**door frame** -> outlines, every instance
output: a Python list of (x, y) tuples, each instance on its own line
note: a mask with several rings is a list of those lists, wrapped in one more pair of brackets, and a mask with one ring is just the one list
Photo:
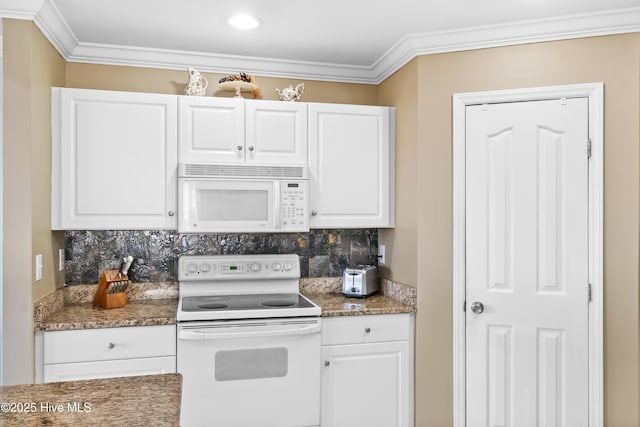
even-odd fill
[(589, 327), (589, 427), (603, 427), (603, 123), (604, 83), (583, 84), (454, 94), (452, 99), (453, 115), (453, 413), (454, 427), (466, 427), (466, 330), (464, 305), (466, 298), (466, 275), (465, 184), (466, 164), (465, 153), (466, 131), (466, 106), (471, 105), (584, 97), (588, 98), (589, 136), (591, 140), (591, 156), (588, 167), (589, 195), (588, 215), (589, 251), (588, 265), (591, 288), (591, 298), (588, 321)]

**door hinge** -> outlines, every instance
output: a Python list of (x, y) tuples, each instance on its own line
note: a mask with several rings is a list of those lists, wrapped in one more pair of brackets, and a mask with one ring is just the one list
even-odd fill
[(463, 311), (466, 312), (466, 299), (463, 303)]
[(588, 302), (591, 302), (592, 300), (592, 286), (589, 282), (588, 287)]
[(588, 158), (590, 158), (592, 154), (592, 143), (591, 139), (588, 139), (587, 144), (587, 154)]

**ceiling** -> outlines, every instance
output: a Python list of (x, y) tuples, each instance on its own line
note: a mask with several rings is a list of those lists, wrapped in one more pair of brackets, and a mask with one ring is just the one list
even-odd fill
[[(0, 0), (0, 16), (33, 20), (68, 61), (183, 69), (191, 65), (203, 71), (229, 73), (244, 71), (252, 74), (367, 83), (378, 83), (415, 56), (422, 54), (595, 35), (640, 31), (640, 0), (350, 0), (226, 0)], [(237, 12), (249, 13), (262, 20), (262, 26), (250, 31), (233, 29), (225, 21)]]

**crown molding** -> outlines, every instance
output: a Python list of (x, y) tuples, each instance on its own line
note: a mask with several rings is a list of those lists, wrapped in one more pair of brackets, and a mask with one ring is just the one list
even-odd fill
[(51, 0), (5, 0), (0, 8), (0, 16), (17, 19), (31, 19), (59, 52), (66, 61), (167, 69), (184, 69), (189, 65), (205, 72), (228, 74), (240, 70), (261, 76), (368, 84), (379, 84), (415, 57), (423, 55), (567, 39), (617, 34), (640, 31), (640, 7), (609, 11), (495, 25), (464, 28), (456, 30), (420, 33), (405, 36), (394, 45), (370, 66), (282, 60), (271, 58), (213, 54), (198, 52), (170, 50), (79, 42), (74, 34)]
[(55, 6), (51, 0), (44, 0), (40, 9), (33, 19), (34, 23), (58, 51), (65, 60), (69, 59), (79, 44), (79, 42), (75, 35), (59, 11)]
[(79, 43), (70, 56), (65, 59), (71, 62), (82, 62), (86, 63), (120, 65), (141, 67), (185, 70), (189, 66), (196, 68), (202, 72), (219, 73), (223, 74), (234, 73), (240, 70), (255, 75), (269, 77), (294, 78), (325, 81), (339, 81), (357, 83), (376, 84), (376, 77), (372, 72), (371, 67), (356, 66), (347, 64), (337, 64), (286, 60), (258, 57), (212, 54), (198, 52), (143, 48), (132, 46), (117, 46), (101, 44)]
[(575, 15), (546, 19), (522, 21), (505, 24), (465, 28), (457, 30), (422, 33), (405, 36), (378, 59), (372, 67), (378, 83), (382, 82), (416, 56), (523, 44), (636, 32), (640, 31), (640, 7), (598, 13)]
[(49, 0), (3, 0), (0, 6), (0, 17), (23, 20), (32, 20), (41, 8), (43, 3)]

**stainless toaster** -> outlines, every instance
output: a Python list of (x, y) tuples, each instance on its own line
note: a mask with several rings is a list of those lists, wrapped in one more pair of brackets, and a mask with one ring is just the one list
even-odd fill
[(342, 292), (345, 296), (354, 297), (366, 297), (376, 293), (379, 289), (379, 284), (377, 267), (373, 265), (364, 265), (357, 268), (349, 268), (345, 269), (343, 276)]

